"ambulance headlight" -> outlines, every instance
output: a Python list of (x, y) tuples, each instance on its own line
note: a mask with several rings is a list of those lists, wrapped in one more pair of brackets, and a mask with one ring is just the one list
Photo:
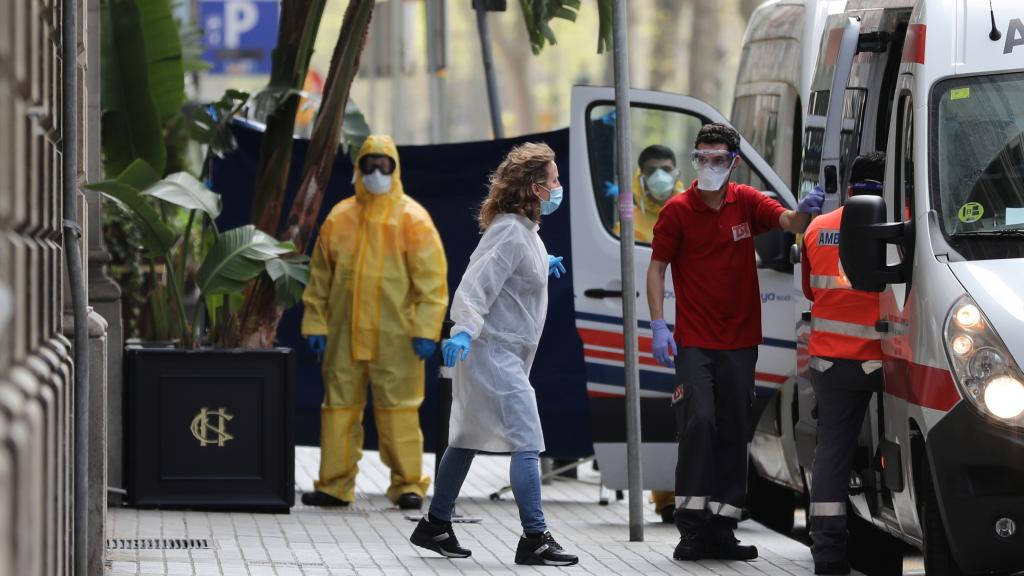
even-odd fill
[(964, 295), (953, 305), (946, 320), (944, 332), (944, 344), (954, 379), (963, 397), (985, 415), (1005, 424), (1024, 427), (1024, 376), (1007, 348), (979, 307), (969, 296)]

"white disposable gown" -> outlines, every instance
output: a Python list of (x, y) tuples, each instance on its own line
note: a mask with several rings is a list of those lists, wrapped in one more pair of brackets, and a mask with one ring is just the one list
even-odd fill
[(538, 225), (522, 215), (503, 214), (496, 217), (481, 238), (455, 294), (450, 314), (455, 324), (451, 334), (466, 332), (472, 337), (470, 354), (455, 366), (453, 381), (453, 400), (450, 424), (449, 446), (493, 452), (541, 451), (545, 449), (535, 393), (528, 378), (546, 318), (548, 273), (547, 252), (538, 232)]

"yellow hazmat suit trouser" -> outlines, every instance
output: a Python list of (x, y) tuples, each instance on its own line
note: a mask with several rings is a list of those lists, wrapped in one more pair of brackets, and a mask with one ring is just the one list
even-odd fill
[(670, 505), (675, 506), (675, 495), (674, 491), (651, 491), (651, 500), (654, 504), (655, 511), (660, 513), (663, 508)]
[(424, 363), (415, 354), (409, 342), (404, 341), (391, 348), (386, 362), (350, 362), (345, 366), (332, 365), (331, 378), (325, 378), (325, 399), (321, 415), (321, 461), (319, 478), (314, 489), (350, 502), (354, 500), (355, 480), (364, 441), (363, 416), (367, 399), (368, 383), (372, 388), (375, 420), (378, 432), (381, 458), (391, 471), (391, 483), (386, 495), (394, 503), (402, 493), (413, 493), (423, 497), (431, 479), (423, 474), (422, 456), (423, 438), (419, 423), (419, 408), (424, 398)]

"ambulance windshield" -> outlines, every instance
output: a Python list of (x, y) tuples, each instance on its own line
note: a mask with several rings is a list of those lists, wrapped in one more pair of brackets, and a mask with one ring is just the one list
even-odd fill
[(934, 91), (930, 112), (932, 194), (945, 234), (952, 239), (1001, 238), (1003, 242), (1024, 242), (1024, 74), (1002, 74), (987, 76), (952, 79), (939, 84)]

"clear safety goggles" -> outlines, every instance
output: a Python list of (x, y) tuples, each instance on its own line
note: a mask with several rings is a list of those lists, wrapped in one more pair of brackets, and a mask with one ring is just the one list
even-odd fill
[(737, 154), (733, 152), (720, 150), (693, 150), (691, 153), (691, 160), (695, 169), (699, 170), (705, 168), (710, 168), (714, 170), (724, 170), (730, 168), (733, 161)]

